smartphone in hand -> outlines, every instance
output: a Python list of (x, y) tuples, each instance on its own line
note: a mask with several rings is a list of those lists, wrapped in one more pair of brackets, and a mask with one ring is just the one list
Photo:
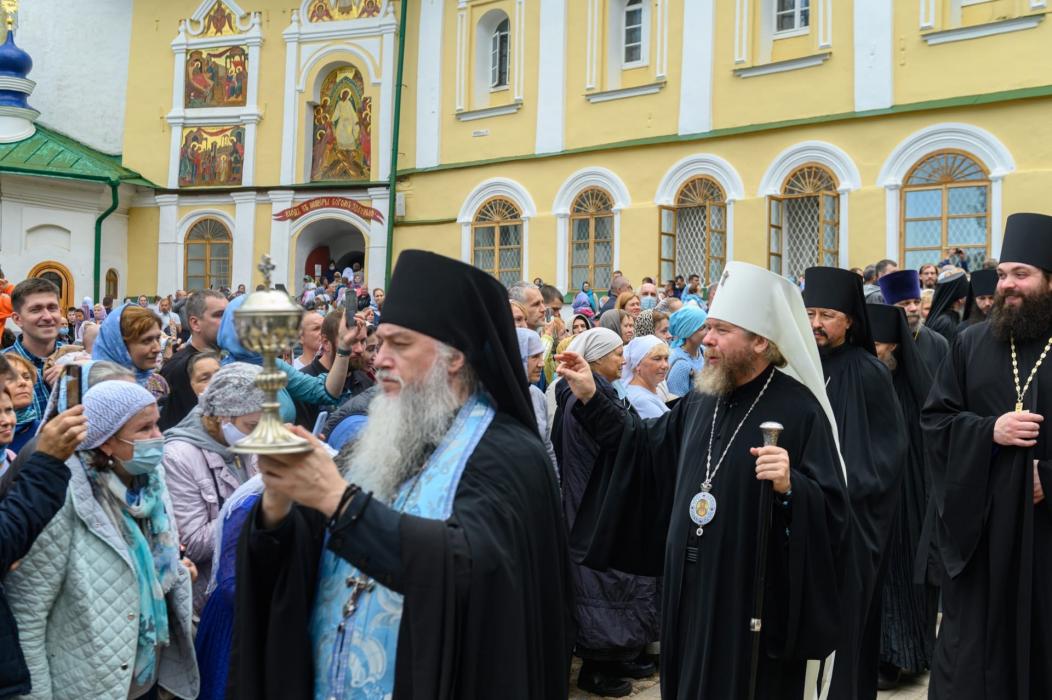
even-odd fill
[(67, 366), (64, 375), (67, 409), (75, 407), (81, 403), (82, 395), (82, 368), (80, 365), (72, 364)]

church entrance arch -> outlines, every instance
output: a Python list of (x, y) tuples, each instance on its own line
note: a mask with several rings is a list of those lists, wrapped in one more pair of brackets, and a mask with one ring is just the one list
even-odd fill
[(339, 271), (358, 263), (364, 272), (366, 268), (366, 258), (367, 240), (363, 231), (365, 227), (347, 215), (327, 215), (322, 211), (308, 221), (306, 216), (293, 235), (293, 264), (289, 267), (297, 273), (297, 290), (302, 289), (302, 280), (304, 276), (316, 277), (324, 274), (328, 267), (329, 260), (335, 260)]

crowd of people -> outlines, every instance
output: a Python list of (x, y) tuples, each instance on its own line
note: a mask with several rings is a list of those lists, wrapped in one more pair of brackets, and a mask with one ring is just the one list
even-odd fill
[(310, 447), (296, 454), (248, 454), (237, 449), (262, 419), (261, 357), (241, 344), (234, 319), (247, 290), (201, 290), (62, 308), (59, 289), (43, 278), (0, 284), (0, 698), (566, 698), (571, 685), (604, 698), (628, 696), (634, 681), (660, 673), (663, 698), (865, 698), (930, 669), (932, 698), (1052, 698), (1052, 620), (1040, 597), (1052, 576), (1043, 559), (1052, 531), (1041, 483), (1052, 475), (1042, 423), (1052, 375), (1043, 365), (1052, 337), (1052, 217), (1017, 213), (1008, 218), (1000, 257), (972, 270), (962, 250), (913, 271), (886, 259), (864, 269), (810, 268), (796, 280), (732, 261), (717, 280), (643, 278), (638, 289), (618, 270), (606, 291), (583, 284), (569, 295), (538, 278), (506, 287), (471, 266), (423, 251), (403, 252), (387, 290), (366, 287), (360, 265), (307, 278), (294, 298), (304, 309), (298, 341), (276, 364), (287, 380), (277, 396), (280, 416)]

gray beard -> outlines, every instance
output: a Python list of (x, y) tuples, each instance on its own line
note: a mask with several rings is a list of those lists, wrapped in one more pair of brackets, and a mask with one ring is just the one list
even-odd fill
[(419, 474), (428, 458), (447, 432), (461, 405), (448, 374), (449, 358), (440, 355), (424, 379), (416, 384), (403, 384), (399, 395), (390, 396), (381, 391), (369, 404), (368, 421), (360, 437), (349, 450), (341, 454), (341, 469), (347, 481), (358, 485), (385, 503), (392, 503), (403, 483)]
[(733, 378), (722, 366), (705, 365), (695, 377), (694, 382), (694, 389), (700, 393), (720, 397), (728, 395), (736, 387)]

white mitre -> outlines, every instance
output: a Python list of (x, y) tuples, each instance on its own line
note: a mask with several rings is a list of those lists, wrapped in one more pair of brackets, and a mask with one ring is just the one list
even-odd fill
[[(788, 280), (767, 270), (747, 263), (734, 261), (727, 264), (718, 286), (716, 297), (709, 310), (708, 317), (727, 322), (764, 337), (776, 344), (786, 360), (786, 366), (779, 369), (803, 384), (810, 390), (827, 415), (846, 481), (846, 472), (840, 450), (837, 425), (826, 391), (822, 366), (800, 290)], [(817, 660), (807, 660), (803, 700), (827, 700), (836, 655), (834, 651), (821, 665)]]
[(780, 370), (806, 386), (822, 407), (829, 421), (834, 439), (840, 452), (837, 424), (826, 391), (823, 371), (816, 344), (800, 291), (793, 283), (774, 273), (754, 265), (738, 261), (728, 262), (718, 285), (716, 297), (710, 308), (708, 316), (737, 326), (766, 338), (777, 345), (788, 364)]

